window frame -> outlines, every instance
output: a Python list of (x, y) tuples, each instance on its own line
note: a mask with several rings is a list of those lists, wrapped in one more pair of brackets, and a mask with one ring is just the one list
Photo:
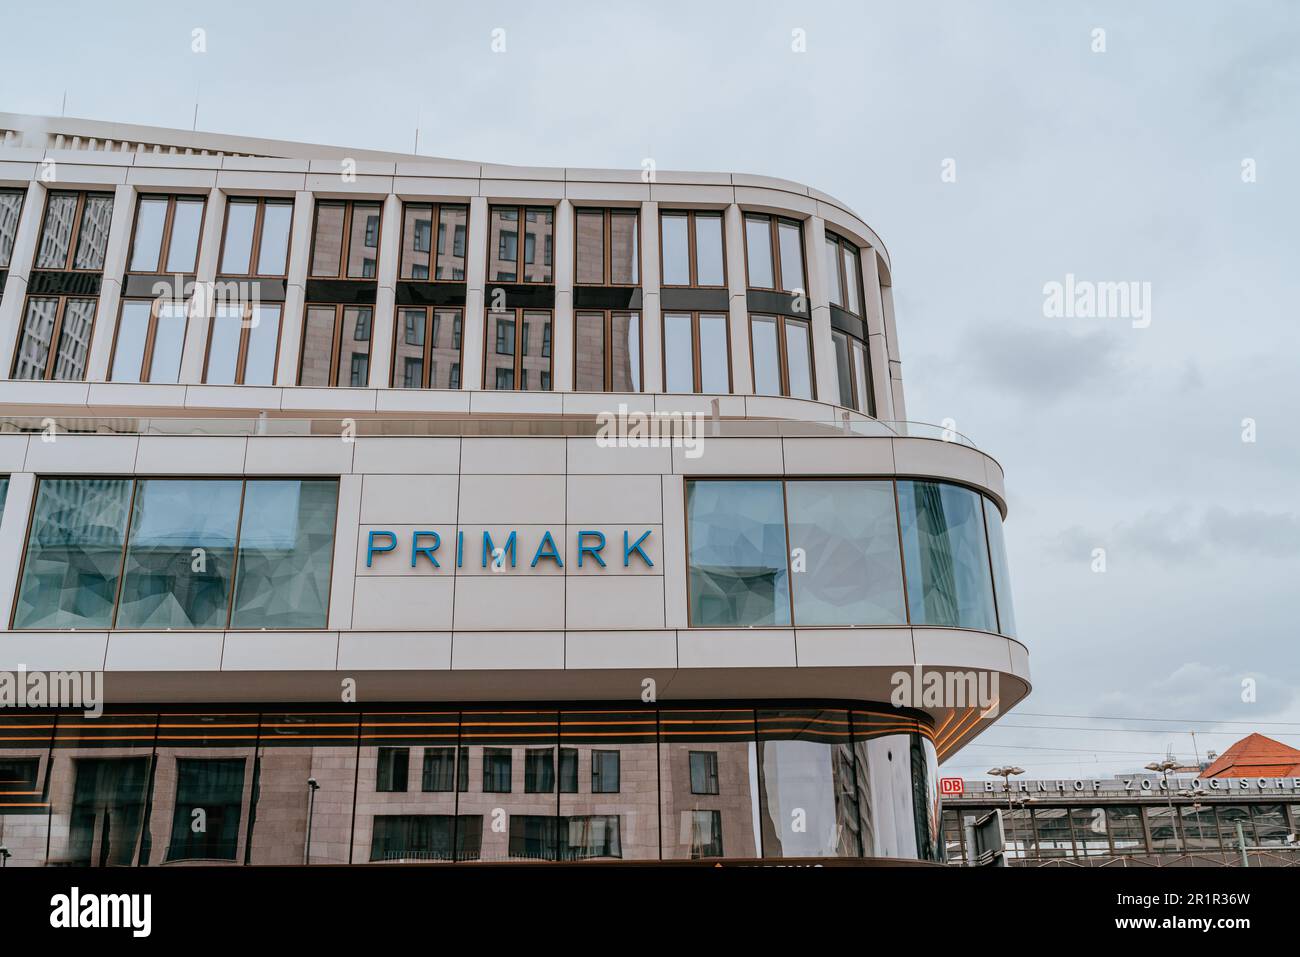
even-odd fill
[[(608, 287), (634, 289), (640, 287), (644, 273), (644, 255), (641, 237), (641, 218), (639, 206), (574, 206), (573, 264), (574, 286), (593, 287)], [(600, 282), (583, 282), (578, 279), (579, 269), (577, 218), (580, 214), (590, 215), (596, 213), (602, 214), (602, 278)], [(636, 281), (629, 283), (612, 281), (612, 226), (614, 217), (631, 217), (634, 221), (634, 234), (637, 240), (635, 261)]]
[[(27, 194), (25, 189), (7, 186), (0, 186), (0, 195), (16, 195), (19, 199), (14, 220), (14, 242), (10, 248), (7, 258), (0, 261), (0, 274), (7, 272), (12, 266), (12, 254), (22, 222), (23, 214), (26, 208), (26, 202)], [(3, 294), (3, 282), (0, 282), (0, 294)]]
[[(91, 197), (107, 197), (110, 201), (110, 209), (115, 209), (116, 199), (113, 192), (101, 190), (79, 189), (53, 189), (47, 190), (31, 266), (31, 272), (43, 271), (72, 272), (85, 275), (102, 275), (107, 264), (107, 249), (111, 239), (111, 212), (109, 229), (105, 239), (105, 255), (104, 264), (97, 268), (76, 268), (74, 263), (84, 224), (85, 207)], [(38, 266), (37, 261), (48, 220), (50, 202), (55, 196), (73, 194), (77, 199), (72, 232), (69, 236), (68, 248), (62, 266)]]
[[(142, 383), (151, 383), (152, 364), (161, 309), (164, 304), (174, 304), (162, 297), (150, 299), (142, 297), (123, 296), (119, 301), (117, 322), (114, 329), (108, 372), (108, 382), (120, 382), (125, 383), (130, 380), (113, 380), (113, 374), (118, 354), (119, 339), (125, 307), (129, 303), (147, 302), (151, 304), (149, 320), (146, 329), (145, 342), (141, 357), (140, 376), (135, 382)], [(186, 328), (181, 338), (182, 348), (181, 362), (183, 362), (184, 343), (188, 333), (188, 302), (184, 304), (185, 312), (184, 320)]]
[[(871, 369), (869, 342), (842, 330), (832, 328), (832, 351), (834, 351), (835, 337), (840, 336), (844, 338), (849, 364), (849, 382), (853, 403), (851, 410), (876, 419), (876, 409), (873, 373)], [(862, 380), (867, 390), (865, 409), (862, 397), (858, 395), (858, 377), (855, 372), (858, 354), (855, 344), (860, 345), (863, 368)], [(835, 372), (838, 379), (838, 364)]]
[[(296, 215), (296, 203), (290, 198), (271, 196), (229, 196), (227, 200), (217, 261), (217, 276), (244, 278), (287, 278), (292, 253), (294, 220)], [(266, 207), (270, 205), (287, 206), (290, 211), (289, 229), (286, 241), (285, 271), (281, 273), (263, 273), (257, 270), (261, 257), (261, 249), (264, 236), (264, 223)], [(223, 269), (230, 222), (230, 208), (237, 205), (255, 205), (253, 233), (250, 240), (248, 272), (230, 272)], [(310, 258), (307, 265), (310, 269)]]
[[(17, 338), (9, 378), (15, 381), (66, 381), (85, 382), (89, 369), (89, 353), (99, 315), (100, 297), (81, 294), (30, 294), (25, 295), (18, 323)], [(45, 370), (39, 379), (18, 379), (17, 372), (29, 309), (32, 300), (57, 300), (55, 320), (51, 335)], [(73, 300), (90, 301), (93, 305), (87, 337), (87, 352), (86, 367), (80, 379), (58, 379), (54, 377), (67, 306)]]
[[(383, 221), (384, 203), (379, 200), (358, 198), (348, 199), (318, 196), (315, 201), (307, 266), (307, 280), (317, 280), (359, 282), (377, 282), (383, 238)], [(378, 210), (378, 220), (375, 245), (375, 276), (348, 276), (348, 266), (351, 252), (355, 209), (359, 206), (367, 209), (374, 208)], [(319, 233), (319, 217), (322, 207), (342, 206), (344, 210), (338, 272), (333, 275), (314, 272), (316, 246)]]
[[(485, 287), (510, 285), (551, 286), (556, 285), (555, 268), (555, 238), (558, 216), (558, 207), (553, 205), (537, 204), (489, 203), (487, 220), (488, 238), (485, 250), (486, 256)], [(515, 269), (515, 280), (500, 280), (492, 278), (491, 269), (493, 254), (492, 245), (493, 217), (496, 210), (514, 210), (517, 217)], [(535, 250), (535, 256), (543, 255), (543, 264), (549, 271), (549, 277), (546, 281), (525, 279), (526, 217), (529, 211), (546, 212), (551, 215), (551, 229), (549, 235), (551, 253), (549, 265), (545, 260), (545, 243), (542, 250)], [(467, 260), (469, 250), (467, 232)]]
[[(235, 379), (234, 383), (221, 383), (227, 385), (245, 385), (248, 357), (253, 328), (251, 324), (254, 304), (241, 300), (241, 317), (240, 340), (236, 360)], [(263, 303), (259, 301), (256, 305), (263, 308), (274, 306), (279, 309), (279, 316), (275, 350), (272, 362), (272, 383), (257, 383), (258, 386), (275, 385), (278, 378), (278, 367), (283, 339), (284, 317), (284, 302)], [(202, 383), (208, 384), (212, 345), (217, 323), (217, 317), (215, 313), (208, 320), (208, 328), (206, 337), (202, 376)]]
[[(481, 371), (481, 386), (483, 391), (512, 392), (554, 392), (555, 349), (554, 344), (555, 328), (554, 309), (518, 306), (496, 311), (488, 309), (485, 316), (483, 357)], [(524, 317), (526, 313), (545, 313), (551, 330), (549, 354), (549, 367), (546, 373), (551, 386), (547, 389), (535, 388), (521, 389), (524, 353), (522, 332)], [(512, 313), (516, 328), (513, 373), (514, 386), (510, 389), (499, 389), (488, 381), (488, 357), (495, 347), (495, 336), (489, 335), (493, 318), (507, 317)], [(462, 389), (464, 386), (464, 370), (462, 365)]]
[[(296, 385), (309, 388), (371, 388), (370, 383), (373, 371), (374, 343), (376, 316), (376, 305), (371, 303), (307, 302), (304, 306), (297, 379)], [(339, 362), (341, 357), (342, 333), (344, 318), (349, 308), (365, 308), (370, 310), (370, 331), (366, 386), (339, 386), (340, 376)], [(311, 310), (330, 308), (335, 311), (332, 338), (329, 382), (327, 386), (303, 386), (302, 375), (307, 343), (308, 320)]]
[[(773, 286), (758, 286), (752, 280), (750, 268), (749, 233), (747, 228), (743, 229), (745, 240), (745, 270), (746, 288), (786, 295), (798, 295), (801, 291), (806, 297), (807, 269), (806, 253), (804, 243), (803, 221), (787, 216), (757, 211), (742, 211), (742, 226), (746, 227), (750, 220), (765, 220), (767, 224), (769, 254), (772, 264)], [(779, 235), (779, 229), (781, 224), (795, 227), (799, 235), (799, 249), (800, 263), (804, 278), (804, 287), (786, 288), (784, 281)]]
[(662, 380), (665, 393), (667, 393), (668, 375), (667, 324), (666, 320), (669, 315), (680, 316), (689, 315), (691, 318), (693, 385), (692, 394), (696, 395), (715, 394), (702, 392), (702, 358), (700, 344), (700, 316), (721, 316), (726, 324), (727, 363), (728, 379), (728, 395), (735, 395), (734, 367), (732, 348), (730, 315), (729, 311), (709, 310), (686, 310), (669, 309), (661, 311), (661, 340)]
[(754, 396), (771, 395), (758, 392), (754, 340), (754, 319), (774, 320), (776, 324), (777, 348), (777, 359), (780, 397), (804, 399), (804, 397), (791, 396), (786, 323), (793, 322), (803, 326), (807, 332), (811, 401), (817, 401), (817, 387), (816, 364), (813, 346), (811, 320), (787, 316), (777, 313), (760, 313), (748, 313), (751, 383)]
[[(401, 282), (408, 282), (438, 284), (462, 284), (467, 282), (469, 254), (471, 246), (469, 235), (470, 219), (470, 209), (467, 202), (449, 202), (436, 200), (424, 201), (418, 200), (402, 201), (402, 211), (398, 257), (399, 257), (397, 279)], [(463, 210), (465, 215), (465, 250), (463, 255), (462, 278), (436, 279), (436, 261), (438, 254), (438, 233), (443, 208), (451, 208)], [(406, 265), (404, 239), (406, 235), (407, 217), (413, 207), (428, 207), (431, 211), (431, 225), (429, 257), (430, 261), (429, 276), (424, 279), (402, 276)], [(454, 244), (454, 235), (447, 238), (447, 242)]]
[[(854, 242), (827, 228), (824, 234), (824, 246), (833, 243), (838, 247), (836, 261), (838, 289), (843, 300), (849, 289), (844, 267), (843, 256), (846, 249), (851, 252), (857, 264), (856, 275), (859, 311), (849, 309), (847, 302), (836, 303), (832, 301), (829, 286), (827, 290), (827, 299), (828, 303), (857, 318), (866, 321), (866, 300), (864, 289), (861, 248)], [(831, 282), (830, 276), (826, 282)]]
[[(390, 362), (389, 389), (459, 391), (464, 388), (465, 324), (465, 308), (460, 306), (399, 305), (394, 308), (394, 331)], [(460, 326), (457, 366), (459, 370), (459, 383), (455, 386), (442, 387), (430, 385), (434, 344), (433, 329), (435, 317), (440, 313), (455, 313)], [(422, 352), (423, 365), (420, 386), (406, 386), (397, 384), (398, 372), (397, 364), (399, 337), (405, 314), (419, 311), (424, 312), (424, 344)]]
[(577, 392), (578, 372), (578, 322), (580, 317), (585, 316), (590, 317), (601, 316), (603, 325), (602, 334), (603, 384), (602, 393), (623, 392), (613, 389), (613, 369), (612, 350), (608, 347), (612, 340), (613, 324), (615, 316), (633, 316), (637, 319), (638, 376), (640, 387), (636, 392), (643, 393), (645, 389), (644, 364), (644, 322), (641, 310), (633, 309), (594, 309), (578, 308), (573, 310), (574, 322), (573, 349), (573, 389)]
[[(699, 209), (664, 209), (659, 211), (659, 255), (661, 288), (676, 289), (696, 288), (705, 289), (728, 289), (730, 280), (727, 258), (727, 239), (726, 216), (724, 210)], [(664, 217), (669, 216), (683, 216), (687, 217), (688, 260), (690, 282), (685, 285), (664, 282)], [(722, 284), (701, 284), (698, 280), (697, 235), (696, 224), (697, 215), (718, 219), (720, 227), (722, 274)]]
[[(193, 275), (197, 271), (203, 244), (203, 233), (208, 210), (207, 196), (200, 193), (166, 193), (138, 192), (127, 250), (125, 275), (165, 275), (173, 273), (166, 264), (171, 252), (176, 209), (179, 200), (198, 201), (202, 208), (194, 254), (194, 261), (192, 269), (179, 271), (181, 275)], [(159, 245), (157, 258), (153, 269), (133, 268), (133, 261), (142, 205), (146, 201), (165, 200), (167, 204)]]

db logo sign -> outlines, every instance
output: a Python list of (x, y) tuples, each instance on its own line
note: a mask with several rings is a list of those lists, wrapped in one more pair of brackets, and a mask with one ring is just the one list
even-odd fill
[(962, 778), (958, 777), (946, 777), (940, 779), (940, 795), (961, 795), (964, 790), (964, 782)]

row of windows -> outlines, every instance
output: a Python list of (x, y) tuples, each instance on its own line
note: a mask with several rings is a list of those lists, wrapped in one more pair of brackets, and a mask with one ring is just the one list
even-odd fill
[(150, 864), (191, 860), (286, 864), (413, 860), (516, 860), (846, 857), (885, 856), (939, 860), (942, 850), (937, 798), (937, 765), (927, 726), (889, 706), (854, 707), (715, 704), (669, 707), (539, 709), (538, 705), (457, 709), (433, 703), (357, 711), (319, 706), (296, 712), (184, 709), (171, 713), (138, 707), (99, 716), (10, 711), (0, 717), (0, 824), (13, 866)]
[[(1236, 827), (1240, 824), (1248, 847), (1285, 847), (1287, 835), (1300, 827), (1300, 805), (1253, 803), (1248, 805), (1208, 804), (1175, 804), (1172, 818), (1168, 805), (1040, 807), (1015, 809), (1012, 813), (1003, 808), (1005, 849), (1009, 857), (1035, 859), (1194, 852), (1235, 852), (1240, 845)], [(943, 811), (943, 825), (949, 863), (967, 860), (965, 825), (988, 812), (952, 809)]]
[[(375, 201), (319, 199), (316, 203), (308, 267), (311, 278), (368, 280), (377, 277), (383, 206)], [(127, 272), (143, 274), (195, 272), (206, 207), (205, 196), (141, 194), (137, 201)], [(286, 277), (293, 211), (292, 200), (233, 196), (228, 200), (219, 258), (218, 276)], [(78, 191), (50, 191), (34, 263), (34, 269), (102, 271), (113, 207), (112, 194)], [(404, 203), (402, 215), (399, 277), (411, 281), (465, 281), (469, 206), (462, 204)], [(640, 281), (640, 217), (637, 209), (579, 207), (575, 212), (575, 280), (579, 285), (636, 286)], [(488, 282), (553, 284), (554, 208), (533, 206), (492, 206), (489, 211)], [(662, 286), (723, 288), (727, 286), (724, 216), (718, 211), (665, 211), (659, 216)], [(802, 224), (794, 219), (748, 212), (744, 214), (744, 245), (748, 287), (801, 295), (806, 290)], [(858, 246), (828, 231), (825, 260), (830, 302), (855, 315), (863, 314)], [(20, 190), (0, 191), (0, 268), (8, 268), (24, 196)]]
[(970, 628), (1014, 636), (1015, 630), (1000, 512), (992, 500), (960, 485), (918, 480), (845, 480), (693, 480), (686, 487), (689, 619), (694, 627), (898, 625), (907, 624)]
[(43, 478), (39, 482), (12, 621), (15, 629), (197, 629), (322, 628), (326, 625), (337, 501), (337, 480)]

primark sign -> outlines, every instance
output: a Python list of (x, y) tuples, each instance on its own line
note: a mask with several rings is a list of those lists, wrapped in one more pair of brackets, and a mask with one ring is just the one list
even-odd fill
[(424, 528), (369, 528), (364, 534), (364, 564), (368, 570), (382, 565), (413, 570), (438, 571), (450, 566), (456, 569), (476, 568), (492, 571), (509, 569), (554, 570), (566, 569), (566, 560), (580, 569), (655, 569), (655, 528), (575, 529), (568, 533), (537, 526), (528, 528), (455, 530)]
[[(1166, 782), (1163, 777), (1138, 777), (1134, 776), (1102, 780), (1027, 780), (1011, 782), (1010, 790), (1021, 793), (1054, 794), (1119, 792), (1132, 793), (1165, 792)], [(1250, 778), (1169, 779), (1169, 790), (1178, 791), (1186, 789), (1208, 793), (1239, 793), (1243, 791), (1300, 791), (1300, 777), (1260, 777)], [(1008, 787), (1003, 781), (985, 780), (983, 789), (984, 793), (1007, 793)]]

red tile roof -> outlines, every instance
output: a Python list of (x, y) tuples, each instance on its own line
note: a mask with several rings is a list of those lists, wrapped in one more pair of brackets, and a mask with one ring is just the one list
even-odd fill
[(1229, 747), (1201, 774), (1201, 778), (1222, 777), (1238, 778), (1252, 777), (1300, 776), (1300, 751), (1258, 733), (1252, 733)]

